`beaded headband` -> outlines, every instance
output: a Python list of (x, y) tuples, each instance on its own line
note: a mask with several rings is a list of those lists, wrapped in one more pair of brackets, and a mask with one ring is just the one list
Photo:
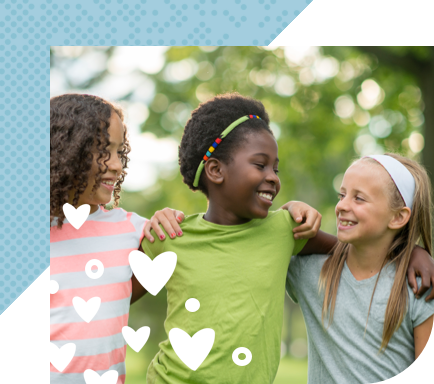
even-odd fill
[(373, 155), (369, 156), (365, 156), (372, 158), (382, 165), (387, 172), (388, 172), (396, 186), (404, 202), (407, 207), (412, 208), (414, 196), (415, 188), (415, 180), (413, 176), (409, 170), (399, 161), (392, 157), (387, 155)]
[(209, 148), (199, 165), (197, 170), (193, 184), (194, 187), (198, 187), (201, 174), (206, 162), (211, 156), (217, 147), (222, 141), (234, 128), (242, 123), (247, 120), (257, 118), (255, 119), (260, 119), (260, 117), (256, 115), (247, 115), (238, 119), (228, 126), (220, 135)]

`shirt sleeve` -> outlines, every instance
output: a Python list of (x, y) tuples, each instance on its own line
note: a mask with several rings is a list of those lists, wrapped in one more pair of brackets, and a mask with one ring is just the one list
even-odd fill
[[(142, 241), (141, 245), (144, 252), (147, 256), (153, 260), (155, 257), (164, 252), (165, 241), (160, 241), (157, 237), (154, 241), (154, 243), (151, 243), (148, 239), (144, 238)], [(154, 238), (156, 237), (155, 235)]]
[[(308, 240), (309, 239), (294, 239), (294, 244), (293, 255), (297, 255), (303, 249), (306, 244)], [(293, 237), (293, 233), (292, 230), (300, 224), (297, 223), (290, 217), (291, 232)]]
[[(425, 299), (430, 293), (433, 288), (431, 287), (425, 294), (418, 299), (414, 297), (413, 306), (411, 310), (411, 319), (413, 324), (413, 328), (417, 327), (425, 321), (431, 316), (434, 315), (434, 299), (426, 303)], [(418, 288), (421, 284), (421, 278), (417, 277)]]

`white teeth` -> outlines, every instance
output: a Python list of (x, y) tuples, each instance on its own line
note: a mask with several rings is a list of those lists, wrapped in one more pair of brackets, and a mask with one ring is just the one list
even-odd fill
[(258, 194), (258, 195), (267, 199), (271, 201), (272, 201), (273, 196), (271, 194), (267, 193), (261, 193), (263, 192), (259, 193)]
[(112, 186), (113, 184), (114, 186), (114, 181), (104, 181), (101, 183)]

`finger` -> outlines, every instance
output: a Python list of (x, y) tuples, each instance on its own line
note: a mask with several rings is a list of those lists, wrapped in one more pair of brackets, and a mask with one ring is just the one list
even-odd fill
[(184, 221), (185, 217), (184, 213), (181, 211), (176, 210), (175, 213), (176, 221), (177, 219), (178, 223), (180, 223)]
[(151, 227), (151, 223), (149, 219), (145, 224), (144, 231), (143, 229), (144, 237), (147, 239), (152, 243), (154, 242), (154, 238), (151, 234), (150, 231)]
[(318, 213), (314, 227), (315, 232), (318, 232), (321, 226), (322, 217), (321, 214)]
[(412, 290), (415, 295), (417, 291), (417, 284), (416, 275), (415, 271), (413, 267), (410, 267), (407, 272), (408, 283)]
[(281, 210), (285, 209), (289, 211), (289, 209), (291, 204), (292, 203), (288, 202), (287, 203), (280, 207), (279, 210)]
[(165, 235), (159, 224), (160, 224), (160, 220), (158, 214), (161, 214), (161, 211), (157, 211), (154, 215), (150, 220), (151, 226), (153, 230), (154, 230), (156, 235), (160, 240), (164, 240), (165, 239)]
[[(176, 237), (177, 235), (180, 236), (182, 235), (182, 231), (176, 218), (178, 217), (176, 213), (177, 211), (176, 211), (169, 208), (163, 208), (162, 213), (165, 217), (162, 216), (160, 221), (163, 226), (163, 227), (172, 239)], [(166, 229), (165, 223), (169, 223), (167, 228)], [(183, 215), (182, 211), (178, 211), (182, 213), (182, 217)]]
[(428, 290), (431, 284), (431, 279), (429, 274), (425, 271), (421, 274), (422, 280), (421, 286), (419, 289), (416, 294), (416, 297), (419, 298)]
[(300, 223), (303, 221), (303, 213), (302, 209), (297, 206), (296, 206), (290, 211), (289, 210), (290, 206), (289, 204), (288, 206), (284, 205), (286, 206), (281, 207), (286, 209), (289, 211), (291, 216), (292, 216), (295, 222)]
[(434, 277), (432, 277), (431, 280), (431, 288), (432, 286), (430, 294), (426, 297), (425, 301), (427, 302), (433, 300), (434, 298)]
[(311, 210), (307, 210), (305, 213), (305, 224), (309, 225), (309, 228), (313, 230), (315, 226), (317, 220), (317, 216), (320, 214), (316, 211), (312, 212)]
[(168, 207), (166, 210), (166, 208), (161, 211), (156, 212), (155, 216), (156, 215), (158, 219), (159, 223), (164, 229), (169, 236), (171, 238), (177, 237), (176, 236), (175, 229), (173, 228), (172, 223), (172, 222), (177, 224), (173, 213)]
[(296, 239), (309, 239), (315, 237), (320, 227), (321, 222), (320, 221), (316, 221), (313, 228), (304, 230), (305, 231), (297, 232), (294, 235), (295, 240)]
[(293, 232), (299, 234), (308, 231), (312, 230), (312, 227), (307, 223), (303, 223), (293, 229)]

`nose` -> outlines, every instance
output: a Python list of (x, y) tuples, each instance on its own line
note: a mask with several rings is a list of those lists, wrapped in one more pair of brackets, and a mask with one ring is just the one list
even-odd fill
[(341, 211), (348, 211), (348, 201), (346, 197), (347, 196), (343, 196), (338, 202), (336, 206), (336, 211), (337, 213)]
[(115, 154), (111, 154), (110, 160), (108, 162), (108, 170), (112, 172), (116, 172), (116, 176), (119, 176), (121, 173), (123, 168), (122, 163), (120, 156), (119, 157), (117, 153)]
[(266, 176), (266, 181), (273, 184), (274, 185), (278, 185), (280, 184), (280, 180), (275, 171), (273, 170), (275, 169), (270, 169), (272, 170), (268, 172)]

